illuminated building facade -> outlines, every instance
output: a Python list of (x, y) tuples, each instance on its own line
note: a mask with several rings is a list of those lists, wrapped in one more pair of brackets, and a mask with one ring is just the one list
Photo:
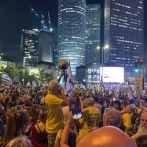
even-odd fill
[(53, 42), (54, 36), (53, 32), (49, 33), (51, 32), (44, 31), (40, 31), (38, 36), (39, 44), (38, 43), (39, 47), (38, 46), (39, 50), (38, 48), (39, 52), (39, 62), (42, 61), (48, 62), (52, 62), (53, 64)]
[(69, 59), (72, 70), (72, 74), (76, 74), (76, 67), (81, 65), (85, 65), (85, 27), (86, 7), (86, 0), (59, 0), (58, 3), (58, 62), (64, 59), (68, 61)]
[(38, 29), (23, 29), (21, 39), (20, 52), (21, 50), (21, 63), (24, 63), (25, 61), (25, 65), (31, 66), (29, 65), (36, 65), (38, 62)]
[(86, 74), (85, 73), (86, 79), (86, 81), (89, 83), (99, 81), (99, 72), (98, 68), (100, 63), (100, 34), (101, 12), (101, 5), (99, 4), (87, 4), (86, 7), (86, 29), (85, 33), (86, 33), (85, 45), (86, 49), (85, 58)]
[(105, 0), (104, 19), (104, 46), (108, 45), (110, 47), (106, 49), (104, 49), (104, 64), (108, 66), (123, 66), (125, 70), (125, 79), (129, 79), (129, 78), (137, 76), (139, 74), (134, 72), (134, 61), (138, 58), (144, 59), (143, 58), (143, 51), (144, 41), (143, 37), (144, 33), (144, 0)]
[(99, 4), (87, 4), (86, 7), (86, 28), (85, 35), (86, 33), (85, 46), (86, 50), (85, 57), (85, 65), (88, 64), (98, 63), (99, 65), (100, 61), (100, 49), (97, 48), (100, 47), (100, 25), (101, 9), (101, 5)]

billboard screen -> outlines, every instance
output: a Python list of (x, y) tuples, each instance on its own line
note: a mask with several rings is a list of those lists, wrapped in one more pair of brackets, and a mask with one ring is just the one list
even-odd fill
[(124, 68), (122, 67), (100, 67), (100, 79), (103, 79), (103, 82), (122, 82), (120, 83), (124, 82)]

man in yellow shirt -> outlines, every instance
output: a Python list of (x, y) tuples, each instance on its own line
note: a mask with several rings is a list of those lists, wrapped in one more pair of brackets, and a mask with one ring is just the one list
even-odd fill
[(133, 111), (133, 106), (131, 105), (127, 105), (126, 108), (122, 114), (123, 124), (125, 128), (125, 132), (127, 135), (129, 130), (130, 132), (132, 129), (132, 123), (131, 119), (132, 115), (131, 114)]
[[(48, 85), (49, 91), (49, 92), (45, 98), (45, 102), (48, 114), (47, 116), (46, 127), (46, 131), (48, 134), (48, 147), (54, 147), (55, 145), (55, 141), (57, 133), (61, 128), (62, 130), (64, 126), (63, 119), (62, 121), (63, 117), (61, 106), (65, 106), (68, 105), (68, 101), (64, 93), (64, 89), (60, 90), (59, 89), (59, 82), (61, 78), (63, 75), (63, 73), (62, 72), (60, 77), (57, 82), (53, 80), (49, 82), (49, 87)], [(63, 99), (58, 98), (57, 95), (61, 95), (61, 96)]]
[(78, 143), (83, 137), (89, 133), (90, 129), (90, 127), (93, 125), (97, 125), (95, 126), (99, 127), (99, 124), (102, 120), (101, 113), (99, 109), (93, 107), (93, 105), (94, 103), (92, 98), (88, 98), (84, 100), (84, 104), (86, 108), (82, 110), (82, 117), (83, 118), (79, 119), (79, 126), (83, 127), (82, 128), (80, 131), (76, 141), (76, 144), (78, 144)]

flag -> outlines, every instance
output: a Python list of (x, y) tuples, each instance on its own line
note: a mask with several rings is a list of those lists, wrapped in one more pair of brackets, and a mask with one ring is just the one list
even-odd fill
[(2, 80), (8, 82), (12, 84), (12, 80), (13, 79), (9, 78), (9, 76), (4, 72), (3, 71)]
[(111, 85), (109, 89), (109, 94), (113, 93), (112, 92)]
[(27, 86), (30, 86), (30, 82), (29, 83), (28, 81)]
[[(73, 92), (74, 86), (74, 81), (71, 69), (70, 64), (70, 62), (67, 70), (67, 76), (66, 89), (65, 88), (65, 80), (63, 77), (63, 81), (62, 86), (66, 91), (67, 94), (71, 94), (69, 93), (72, 92)], [(70, 91), (70, 90), (71, 90), (72, 91)]]
[(98, 84), (98, 91), (100, 91), (100, 86)]
[(37, 85), (35, 79), (32, 83), (33, 87), (36, 87)]
[(135, 103), (133, 95), (132, 90), (129, 84), (128, 83), (129, 95), (129, 100), (130, 106), (131, 104), (134, 108), (135, 107)]

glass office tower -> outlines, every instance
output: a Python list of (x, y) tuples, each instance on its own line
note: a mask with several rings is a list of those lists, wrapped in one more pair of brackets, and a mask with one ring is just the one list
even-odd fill
[(99, 4), (87, 4), (86, 7), (86, 28), (85, 35), (86, 33), (85, 45), (86, 49), (85, 60), (85, 64), (89, 64), (98, 63), (99, 65), (100, 61), (100, 23), (101, 9), (101, 5)]
[(143, 59), (143, 48), (144, 42), (143, 37), (144, 25), (144, 0), (105, 0), (104, 21), (104, 46), (108, 46), (110, 47), (104, 49), (104, 64), (108, 66), (123, 66), (125, 70), (125, 79), (129, 79), (128, 78), (137, 76), (134, 71), (134, 61), (139, 58)]
[(85, 44), (86, 50), (85, 57), (86, 75), (85, 73), (86, 81), (89, 83), (95, 82), (99, 81), (99, 73), (100, 55), (100, 33), (101, 11), (101, 5), (99, 4), (87, 4), (86, 7), (86, 30), (85, 32), (86, 36), (85, 40)]
[(85, 65), (85, 27), (86, 7), (86, 0), (59, 0), (58, 5), (58, 62), (61, 60), (70, 60), (70, 64), (72, 69), (73, 74), (76, 74), (76, 67), (80, 65)]
[(21, 55), (20, 57), (21, 63), (24, 63), (25, 61), (25, 65), (36, 65), (38, 62), (39, 55), (38, 54), (38, 29), (23, 29), (21, 37), (21, 42), (20, 49)]

